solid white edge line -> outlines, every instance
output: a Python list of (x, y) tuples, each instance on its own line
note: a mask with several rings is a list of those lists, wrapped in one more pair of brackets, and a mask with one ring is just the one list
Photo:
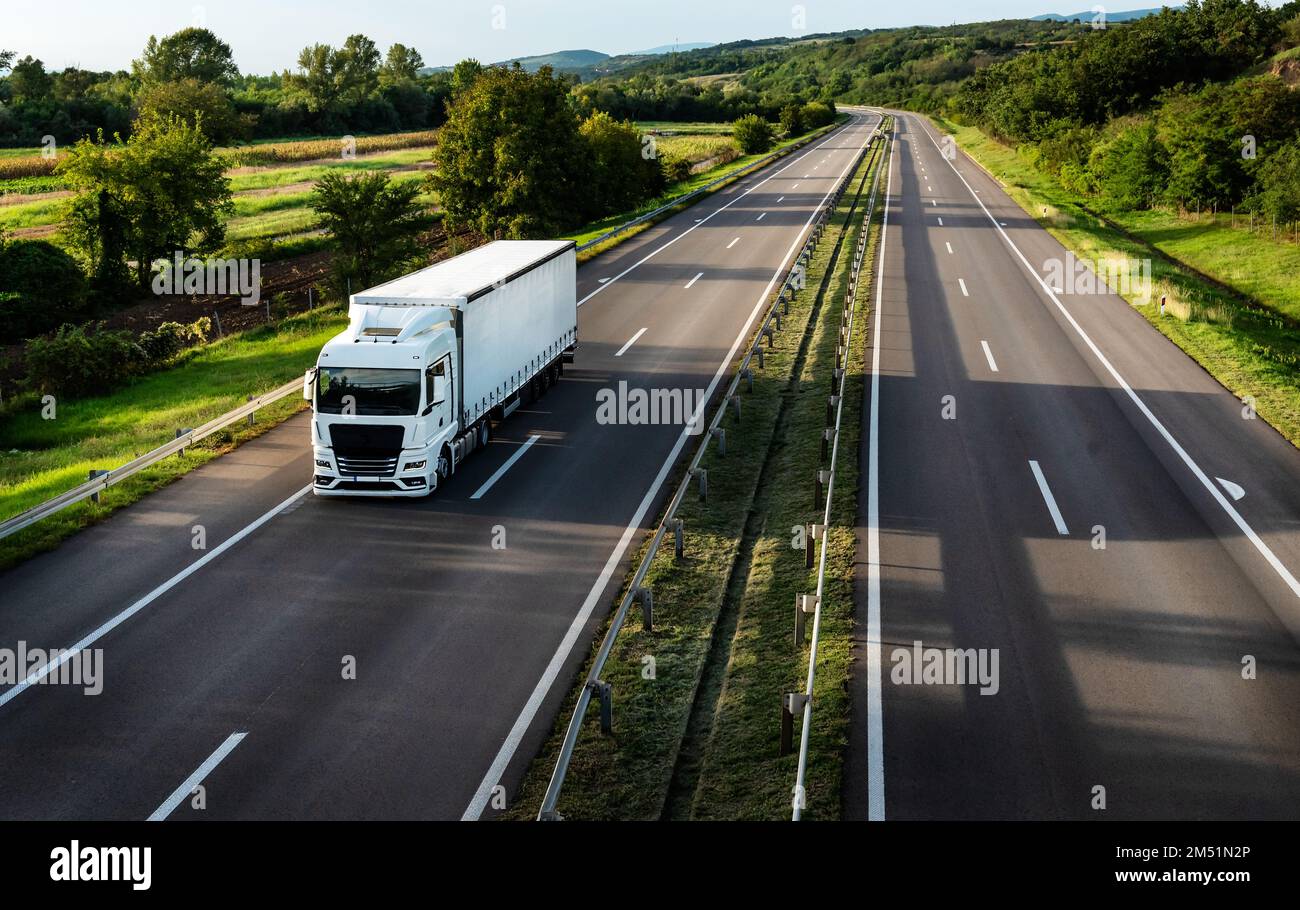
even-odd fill
[(811, 213), (760, 296), (726, 356), (722, 360), (691, 421), (683, 429), (591, 589), (521, 711), (462, 816), (462, 821), (477, 820), (485, 809), (494, 787), (498, 785), (517, 749), (596, 606), (601, 599), (612, 575), (686, 443), (690, 428), (697, 420), (765, 304), (769, 294), (805, 236), (818, 212), (851, 167), (855, 156), (851, 156), (850, 161)]
[(704, 272), (700, 272), (693, 277), (684, 287), (684, 289), (690, 289), (704, 274)]
[(0, 708), (30, 686), (36, 683), (81, 651), (89, 647), (165, 593), (232, 547), (313, 489), (309, 484), (166, 581), (161, 584), (64, 651), (61, 657), (0, 694)]
[[(764, 178), (706, 216), (696, 220), (693, 225), (667, 241), (577, 301), (576, 305), (580, 307), (593, 297), (612, 285), (631, 272), (711, 219), (763, 185), (781, 175), (818, 149), (835, 139), (844, 131), (854, 129), (853, 124), (846, 124), (843, 129), (835, 131), (822, 141), (782, 167)], [(750, 178), (745, 176), (742, 181)]]
[(153, 812), (146, 821), (153, 822), (164, 821), (179, 805), (239, 744), (246, 736), (247, 732), (238, 732), (231, 735)]
[(1046, 504), (1054, 523), (1058, 534), (1062, 536), (1068, 536), (1069, 532), (1057, 504), (1039, 464), (1036, 460), (1029, 459), (1029, 465), (1034, 476), (1041, 494)]
[[(1296, 596), (1300, 598), (1300, 582), (1225, 497), (1217, 486), (1156, 416), (1113, 365), (1033, 267), (980, 199), (952, 160), (948, 160), (949, 166), (967, 188), (1005, 241), (1063, 316), (1133, 403), (1146, 418), (1246, 537)], [(938, 150), (938, 143), (927, 127), (925, 131)]]
[(470, 500), (478, 500), (489, 491), (540, 437), (539, 435), (531, 435), (482, 485), (475, 493), (470, 496)]
[(615, 357), (620, 357), (647, 331), (648, 327), (643, 327), (638, 331), (616, 352)]
[(879, 262), (876, 273), (876, 300), (872, 347), (872, 367), (868, 451), (867, 576), (868, 593), (867, 640), (867, 715), (868, 821), (883, 821), (885, 817), (885, 797), (883, 747), (881, 580), (879, 481), (880, 375), (882, 319), (885, 255), (892, 183), (893, 160), (891, 143), (880, 240)]
[(987, 340), (981, 340), (981, 344), (989, 366), (992, 372), (997, 372), (999, 371)]

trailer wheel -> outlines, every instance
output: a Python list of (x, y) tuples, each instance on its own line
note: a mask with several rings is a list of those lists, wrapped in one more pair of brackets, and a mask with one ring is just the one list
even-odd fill
[(486, 448), (490, 440), (490, 420), (484, 419), (480, 424), (477, 431), (478, 435), (477, 448)]

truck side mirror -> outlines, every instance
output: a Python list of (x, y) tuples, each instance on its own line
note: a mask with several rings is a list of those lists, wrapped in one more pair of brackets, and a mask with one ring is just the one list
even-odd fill
[(303, 398), (308, 401), (312, 401), (314, 397), (314, 392), (317, 375), (317, 368), (313, 367), (305, 371), (303, 382)]

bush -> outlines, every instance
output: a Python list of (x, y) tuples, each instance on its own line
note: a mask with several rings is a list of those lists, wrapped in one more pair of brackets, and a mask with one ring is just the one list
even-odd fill
[(803, 121), (807, 129), (815, 129), (828, 125), (834, 121), (836, 114), (833, 104), (829, 104), (821, 102), (813, 102), (806, 105), (803, 110)]
[(666, 179), (670, 184), (683, 182), (690, 178), (692, 163), (685, 158), (664, 156), (660, 159)]
[(756, 114), (748, 114), (736, 120), (733, 127), (733, 137), (741, 150), (745, 155), (765, 152), (771, 147), (773, 139), (773, 131), (770, 123)]
[(16, 241), (0, 246), (0, 294), (0, 342), (13, 343), (44, 332), (64, 322), (84, 319), (88, 314), (85, 280), (75, 259), (59, 248), (45, 241)]
[(165, 322), (140, 336), (138, 343), (144, 355), (146, 368), (164, 365), (183, 350), (205, 343), (211, 330), (211, 318), (205, 316), (188, 325), (175, 322)]
[(139, 371), (147, 356), (128, 331), (104, 331), (102, 323), (77, 326), (64, 323), (52, 337), (34, 339), (27, 344), (27, 369), (29, 382), (39, 391), (68, 396), (104, 394)]

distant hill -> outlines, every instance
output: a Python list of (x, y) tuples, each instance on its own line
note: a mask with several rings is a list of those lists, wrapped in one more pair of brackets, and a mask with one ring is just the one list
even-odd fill
[(590, 49), (560, 51), (542, 55), (526, 56), (498, 62), (494, 65), (506, 65), (518, 62), (526, 70), (535, 71), (543, 66), (550, 66), (558, 71), (583, 71), (610, 58), (610, 55)]
[[(1106, 20), (1110, 22), (1121, 22), (1141, 19), (1151, 15), (1159, 14), (1164, 7), (1124, 11), (1106, 12)], [(1085, 23), (1091, 22), (1095, 14), (1092, 10), (1066, 15), (1054, 13), (1043, 14), (1032, 17), (1032, 21), (1047, 21), (1068, 22), (1076, 20)], [(1170, 8), (1179, 8), (1182, 4), (1173, 4)]]
[(691, 51), (715, 46), (715, 42), (694, 42), (690, 43), (666, 44), (644, 50), (629, 52), (626, 56), (650, 56), (669, 53)]

